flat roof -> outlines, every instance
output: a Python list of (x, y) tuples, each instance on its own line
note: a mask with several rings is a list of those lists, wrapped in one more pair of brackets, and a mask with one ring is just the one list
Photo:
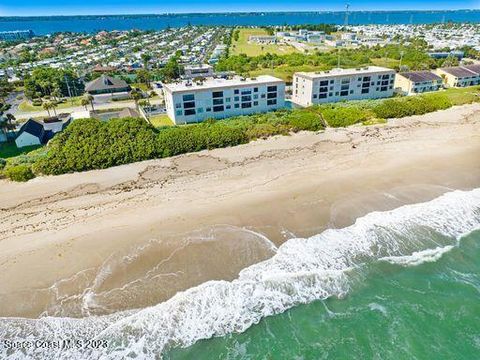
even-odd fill
[(241, 87), (273, 83), (283, 83), (284, 81), (278, 78), (268, 75), (262, 75), (255, 78), (243, 78), (243, 80), (239, 75), (229, 79), (219, 78), (205, 78), (201, 83), (197, 83), (187, 80), (164, 84), (164, 88), (171, 92), (181, 92), (212, 89), (218, 88)]
[(398, 74), (416, 83), (418, 82), (435, 81), (441, 80), (443, 79), (439, 76), (429, 71), (416, 71), (412, 72), (408, 72), (400, 73)]
[(368, 66), (370, 67), (354, 68), (344, 69), (340, 68), (336, 68), (328, 71), (312, 72), (299, 72), (295, 74), (304, 77), (311, 79), (321, 78), (328, 77), (345, 76), (365, 74), (383, 72), (393, 72), (394, 70), (389, 68), (374, 66)]

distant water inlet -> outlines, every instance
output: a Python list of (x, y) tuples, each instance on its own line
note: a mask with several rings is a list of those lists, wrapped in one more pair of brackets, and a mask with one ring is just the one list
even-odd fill
[[(348, 295), (354, 295), (358, 284), (365, 283), (371, 269), (384, 264), (398, 263), (398, 269), (415, 267), (428, 262), (434, 263), (461, 244), (463, 237), (480, 227), (480, 189), (469, 191), (456, 191), (445, 194), (430, 202), (403, 206), (392, 211), (371, 213), (357, 220), (354, 225), (341, 229), (331, 229), (306, 239), (290, 239), (276, 250), (268, 241), (253, 234), (251, 240), (265, 249), (265, 254), (275, 254), (268, 259), (247, 267), (233, 281), (209, 281), (179, 293), (165, 302), (142, 309), (123, 311), (101, 316), (88, 316), (78, 319), (67, 317), (46, 317), (38, 319), (1, 318), (0, 338), (13, 340), (36, 339), (54, 340), (74, 338), (79, 339), (94, 339), (108, 341), (108, 348), (83, 350), (71, 349), (56, 350), (36, 349), (29, 351), (29, 356), (39, 359), (54, 355), (62, 359), (107, 358), (152, 358), (175, 347), (187, 347), (202, 339), (243, 332), (267, 317), (282, 313), (298, 305), (311, 303), (321, 299), (346, 299), (338, 301), (347, 303)], [(101, 294), (104, 280), (110, 276), (106, 265), (104, 276), (98, 276), (98, 284), (93, 294)], [(0, 357), (22, 358), (19, 352), (0, 349)], [(86, 308), (91, 309), (98, 300), (93, 296), (92, 304), (87, 296)], [(377, 309), (380, 314), (386, 309), (373, 302), (369, 309)], [(168, 274), (167, 266), (161, 273)]]
[[(0, 17), (0, 31), (23, 30), (33, 30), (36, 35), (42, 35), (65, 31), (76, 32), (95, 32), (101, 30), (129, 30), (133, 29), (150, 30), (160, 30), (170, 27), (181, 27), (189, 25), (228, 26), (263, 26), (313, 24), (324, 23), (341, 25), (345, 24), (345, 12), (268, 12), (266, 13), (228, 13), (137, 15), (86, 16), (28, 17), (23, 18), (15, 17)], [(480, 10), (459, 10), (457, 11), (365, 11), (351, 12), (349, 18), (349, 25), (382, 24), (422, 24), (439, 23), (447, 21), (462, 22), (478, 22), (480, 18)]]

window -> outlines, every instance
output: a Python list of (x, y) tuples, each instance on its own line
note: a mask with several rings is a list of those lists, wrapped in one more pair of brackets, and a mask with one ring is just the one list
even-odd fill
[(340, 94), (340, 96), (348, 96), (348, 93), (350, 92), (346, 91), (341, 91)]
[(276, 92), (277, 90), (277, 86), (268, 86), (267, 88), (267, 92)]
[(177, 109), (182, 108), (182, 104), (180, 103), (176, 103), (175, 106)]
[(183, 106), (184, 106), (185, 109), (188, 109), (195, 108), (195, 102), (193, 101), (189, 102), (184, 102)]
[(239, 104), (237, 103), (238, 104), (234, 104), (235, 109), (236, 108), (239, 108)]
[(194, 94), (185, 94), (187, 95), (183, 95), (183, 100), (184, 102), (189, 101), (193, 101), (194, 99)]
[(315, 99), (319, 96), (316, 94), (314, 94), (313, 97)]
[(254, 94), (253, 97), (253, 99), (258, 99), (258, 94)]
[(366, 94), (369, 93), (369, 88), (363, 88), (362, 90), (362, 94)]
[(222, 105), (223, 103), (223, 99), (221, 98), (214, 98), (213, 101), (213, 105)]
[(319, 90), (319, 92), (328, 92), (328, 87), (321, 87)]
[(327, 94), (326, 93), (324, 94), (319, 94), (319, 97), (320, 99), (327, 98)]
[(261, 98), (264, 99), (265, 98), (265, 94), (261, 94)]
[(277, 93), (268, 93), (267, 96), (268, 99), (276, 98), (277, 97)]
[(242, 102), (249, 101), (251, 101), (252, 97), (249, 95), (245, 95), (241, 97)]
[(362, 86), (362, 88), (369, 88), (370, 87), (370, 83), (363, 83)]
[(275, 105), (277, 104), (277, 100), (275, 99), (270, 99), (272, 100), (267, 100), (267, 104), (268, 106)]
[(353, 94), (354, 92), (354, 90), (350, 90), (350, 94)]
[(183, 115), (183, 111), (181, 110), (177, 110), (176, 113), (177, 116), (182, 116)]
[(329, 94), (329, 97), (332, 97), (333, 95), (333, 93), (331, 91)]
[(349, 85), (342, 85), (341, 88), (341, 90), (348, 90), (349, 89)]
[(245, 89), (241, 91), (241, 94), (244, 95), (249, 95), (253, 92), (249, 89)]
[(238, 102), (239, 101), (239, 97), (237, 96), (235, 96), (234, 99), (235, 102)]
[(239, 94), (239, 90), (237, 89), (235, 89), (234, 92), (234, 94)]
[(223, 91), (215, 91), (217, 92), (212, 92), (212, 97), (215, 98), (219, 98), (223, 97)]
[(206, 110), (206, 112), (211, 112), (211, 108), (209, 107), (207, 107)]
[(371, 78), (370, 76), (365, 76), (364, 78), (363, 76), (363, 81), (366, 82), (370, 82)]
[(196, 111), (195, 113), (195, 109), (186, 109), (185, 112), (185, 116), (194, 115), (195, 115)]
[(252, 107), (252, 103), (250, 102), (246, 102), (248, 103), (242, 103), (242, 108), (250, 108)]
[(330, 80), (330, 84), (334, 84), (335, 81), (334, 80)]
[(224, 107), (223, 105), (221, 106), (214, 106), (213, 109), (214, 112), (220, 112), (224, 111)]
[(258, 101), (254, 101), (253, 104), (253, 106), (258, 106)]
[(385, 87), (381, 87), (381, 91), (387, 91), (388, 90), (388, 86), (383, 86)]
[(200, 113), (198, 114), (203, 113), (203, 108), (198, 108), (197, 111), (197, 113)]
[(231, 105), (226, 105), (226, 109), (231, 109)]
[(225, 98), (225, 100), (227, 103), (231, 102), (231, 98), (229, 97), (227, 98)]
[(320, 86), (324, 87), (322, 86), (328, 86), (328, 80), (324, 81), (320, 81)]
[(255, 93), (258, 92), (258, 87), (255, 87), (254, 90)]

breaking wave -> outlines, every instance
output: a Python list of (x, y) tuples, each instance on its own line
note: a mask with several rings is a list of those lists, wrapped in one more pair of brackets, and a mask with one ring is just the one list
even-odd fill
[[(456, 191), (445, 194), (430, 202), (403, 206), (392, 211), (371, 213), (359, 219), (351, 226), (341, 229), (330, 229), (307, 239), (292, 239), (283, 244), (272, 258), (249, 267), (240, 272), (239, 277), (232, 281), (210, 281), (180, 293), (158, 305), (138, 310), (130, 310), (103, 316), (90, 316), (82, 319), (47, 317), (38, 319), (0, 318), (0, 338), (19, 341), (31, 340), (88, 339), (108, 340), (109, 346), (104, 349), (28, 349), (28, 358), (49, 359), (70, 359), (99, 358), (106, 359), (129, 358), (155, 358), (163, 351), (173, 346), (188, 346), (199, 340), (234, 332), (242, 332), (265, 317), (280, 313), (294, 306), (334, 296), (343, 298), (350, 289), (352, 275), (363, 266), (374, 261), (387, 261), (406, 266), (414, 266), (426, 261), (435, 261), (457, 244), (462, 236), (480, 228), (480, 188), (470, 191)], [(26, 357), (25, 352), (0, 348), (0, 358), (22, 359)]]

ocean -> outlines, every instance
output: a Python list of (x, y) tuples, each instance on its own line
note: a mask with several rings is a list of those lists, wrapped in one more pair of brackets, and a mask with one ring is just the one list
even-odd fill
[[(247, 26), (311, 24), (324, 23), (341, 25), (345, 23), (345, 12), (266, 12), (264, 13), (222, 13), (188, 14), (138, 15), (82, 16), (55, 16), (33, 17), (0, 17), (0, 31), (23, 30), (31, 30), (38, 35), (44, 35), (63, 31), (89, 33), (104, 30), (128, 30), (132, 29), (149, 30), (160, 30), (169, 27), (181, 27), (189, 24), (196, 25), (217, 25), (232, 26), (236, 25)], [(374, 24), (424, 24), (445, 22), (449, 21), (458, 22), (480, 22), (480, 10), (459, 10), (457, 11), (371, 11), (351, 12), (349, 16), (349, 24), (353, 25)]]
[[(210, 281), (179, 293), (169, 300), (151, 307), (83, 318), (46, 317), (39, 319), (1, 318), (0, 339), (15, 341), (34, 339), (49, 341), (61, 339), (92, 339), (108, 341), (108, 347), (99, 349), (58, 349), (36, 348), (28, 351), (29, 358), (83, 359), (87, 358), (125, 358), (148, 359), (156, 358), (177, 359), (475, 359), (480, 351), (480, 188), (469, 191), (451, 191), (429, 202), (402, 206), (390, 211), (369, 213), (347, 228), (330, 229), (306, 239), (291, 238), (276, 249), (274, 256), (244, 269), (234, 281)], [(9, 350), (0, 347), (0, 358), (27, 359), (22, 350)]]

